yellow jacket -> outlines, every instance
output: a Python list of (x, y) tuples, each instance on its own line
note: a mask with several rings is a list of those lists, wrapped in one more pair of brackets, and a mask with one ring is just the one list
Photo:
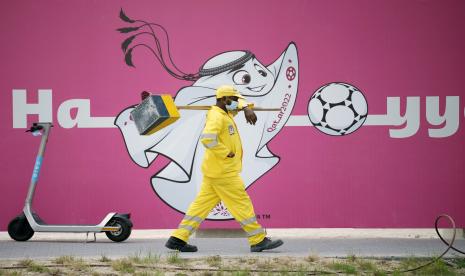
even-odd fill
[[(222, 178), (236, 176), (242, 171), (242, 157), (243, 153), (241, 141), (236, 124), (235, 123), (233, 117), (238, 112), (226, 112), (217, 106), (213, 106), (208, 112), (205, 127), (201, 136), (201, 142), (206, 147), (206, 151), (204, 157), (202, 165), (202, 171), (205, 176), (213, 178)], [(235, 156), (231, 158), (226, 156), (231, 152), (235, 154)]]

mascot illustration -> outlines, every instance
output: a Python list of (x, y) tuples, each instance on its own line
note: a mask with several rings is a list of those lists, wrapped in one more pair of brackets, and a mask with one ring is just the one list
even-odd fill
[[(185, 74), (174, 65), (170, 56), (168, 35), (165, 29), (160, 25), (139, 20), (131, 20), (121, 10), (120, 19), (135, 26), (118, 29), (121, 33), (136, 33), (126, 39), (122, 44), (126, 62), (129, 66), (133, 66), (132, 55), (134, 49), (140, 47), (146, 48), (153, 53), (168, 73), (176, 78), (194, 82), (189, 86), (181, 88), (175, 96), (175, 105), (212, 105), (216, 104), (215, 93), (216, 88), (222, 85), (233, 85), (250, 102), (262, 107), (278, 107), (281, 111), (272, 111), (256, 112), (258, 119), (256, 125), (247, 125), (244, 116), (238, 116), (236, 120), (243, 144), (243, 166), (242, 177), (247, 188), (279, 162), (279, 157), (272, 153), (267, 145), (281, 130), (290, 116), (296, 99), (298, 86), (298, 59), (296, 45), (291, 42), (279, 57), (271, 64), (265, 66), (250, 51), (240, 50), (223, 52), (207, 60), (196, 74)], [(167, 157), (170, 161), (168, 165), (151, 177), (151, 184), (156, 194), (169, 206), (184, 214), (199, 190), (202, 178), (200, 167), (205, 148), (200, 144), (199, 139), (205, 123), (206, 111), (180, 110), (181, 118), (167, 127), (153, 134), (146, 136), (140, 136), (129, 114), (135, 106), (131, 106), (122, 111), (115, 119), (115, 125), (121, 130), (130, 158), (140, 166), (146, 168), (160, 155)], [(225, 220), (233, 218), (221, 202), (212, 211), (207, 218), (213, 220)], [(163, 55), (160, 41), (153, 28), (161, 29), (166, 35), (168, 47), (168, 55)], [(154, 40), (157, 50), (145, 43), (136, 43), (139, 36), (147, 36)]]

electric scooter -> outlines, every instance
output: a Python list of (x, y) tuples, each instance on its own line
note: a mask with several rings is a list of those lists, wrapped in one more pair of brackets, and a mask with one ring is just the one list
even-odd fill
[(88, 233), (94, 233), (94, 242), (95, 240), (95, 233), (104, 232), (110, 240), (117, 242), (125, 241), (130, 235), (133, 224), (130, 220), (130, 214), (109, 213), (98, 225), (56, 225), (46, 224), (37, 214), (32, 211), (32, 202), (39, 175), (48, 138), (53, 123), (34, 123), (27, 132), (31, 132), (34, 136), (38, 136), (42, 135), (40, 146), (37, 156), (24, 208), (23, 213), (14, 218), (8, 225), (8, 232), (11, 238), (17, 241), (28, 241), (34, 234), (34, 232), (61, 232)]

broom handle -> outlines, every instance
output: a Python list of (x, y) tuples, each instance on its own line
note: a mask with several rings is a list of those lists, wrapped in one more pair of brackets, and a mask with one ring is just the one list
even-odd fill
[[(210, 106), (177, 106), (177, 109), (182, 110), (208, 110), (212, 107)], [(278, 108), (267, 108), (257, 107), (253, 107), (252, 110), (257, 111), (279, 111), (282, 109)]]

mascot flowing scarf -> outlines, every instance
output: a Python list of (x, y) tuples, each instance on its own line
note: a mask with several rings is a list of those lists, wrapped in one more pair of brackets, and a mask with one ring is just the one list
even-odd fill
[[(291, 114), (297, 96), (298, 80), (298, 62), (297, 49), (295, 43), (290, 43), (280, 56), (271, 64), (265, 66), (249, 51), (229, 51), (221, 53), (207, 60), (196, 74), (185, 74), (172, 63), (170, 55), (171, 66), (167, 65), (161, 53), (154, 50), (147, 44), (138, 44), (129, 48), (139, 35), (149, 35), (154, 39), (159, 51), (160, 42), (153, 29), (155, 27), (161, 28), (167, 34), (162, 26), (144, 21), (129, 19), (121, 10), (120, 19), (137, 26), (118, 29), (121, 33), (138, 32), (125, 40), (122, 45), (127, 64), (132, 66), (132, 51), (137, 47), (145, 47), (152, 51), (168, 73), (177, 78), (195, 82), (190, 86), (182, 87), (175, 96), (175, 105), (212, 105), (216, 104), (215, 89), (221, 85), (233, 85), (249, 102), (253, 102), (255, 106), (280, 108), (280, 111), (255, 112), (258, 119), (256, 125), (247, 124), (242, 113), (238, 114), (235, 118), (242, 140), (243, 148), (243, 170), (241, 175), (247, 188), (279, 162), (279, 157), (272, 153), (267, 145), (281, 130)], [(156, 194), (167, 204), (179, 212), (185, 213), (199, 190), (202, 181), (201, 164), (205, 149), (198, 140), (205, 125), (206, 111), (180, 110), (181, 118), (171, 125), (149, 136), (140, 136), (129, 114), (135, 106), (131, 106), (121, 112), (115, 119), (115, 125), (121, 130), (130, 158), (140, 166), (146, 168), (160, 155), (167, 157), (170, 161), (168, 165), (151, 177), (151, 184)], [(223, 220), (233, 218), (221, 202), (212, 211), (207, 218), (214, 220)]]

